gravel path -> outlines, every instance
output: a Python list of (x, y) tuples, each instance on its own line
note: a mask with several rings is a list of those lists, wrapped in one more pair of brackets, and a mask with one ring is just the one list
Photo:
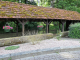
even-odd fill
[(58, 47), (62, 47), (66, 46), (64, 47), (71, 46), (76, 46), (80, 45), (80, 43), (79, 39), (72, 39), (66, 38), (62, 38), (58, 41), (57, 39), (53, 38), (51, 39), (47, 39), (39, 42), (34, 45), (33, 45), (30, 43), (19, 44), (17, 44), (21, 47), (15, 50), (6, 50), (4, 49), (8, 46), (2, 47), (0, 47), (0, 55), (13, 53), (20, 52), (33, 50), (42, 49), (49, 48)]

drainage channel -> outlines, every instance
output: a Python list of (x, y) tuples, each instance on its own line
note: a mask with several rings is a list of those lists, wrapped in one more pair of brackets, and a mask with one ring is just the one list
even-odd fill
[(4, 55), (0, 55), (0, 60), (3, 60), (1, 59), (6, 60), (10, 60), (8, 59), (14, 60), (22, 58), (35, 56), (47, 54), (60, 52), (64, 52), (73, 51), (80, 50), (80, 46), (72, 46), (68, 47), (58, 47), (52, 48), (42, 49), (29, 51), (21, 52), (9, 54)]

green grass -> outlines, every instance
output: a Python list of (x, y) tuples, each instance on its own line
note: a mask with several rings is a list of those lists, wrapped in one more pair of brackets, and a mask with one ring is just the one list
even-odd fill
[(5, 50), (11, 50), (18, 49), (20, 47), (18, 46), (8, 46), (10, 47), (6, 47)]

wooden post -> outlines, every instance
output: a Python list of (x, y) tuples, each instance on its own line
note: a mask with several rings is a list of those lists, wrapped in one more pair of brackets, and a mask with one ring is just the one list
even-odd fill
[(24, 20), (22, 20), (22, 36), (24, 36), (24, 27), (25, 23), (24, 25)]
[(18, 20), (16, 24), (16, 29), (17, 31), (16, 36), (18, 36)]
[(53, 20), (49, 21), (48, 20), (44, 23), (46, 23), (46, 33), (49, 33), (49, 25), (52, 21)]
[(60, 21), (59, 23), (59, 32), (60, 30)]
[(49, 31), (48, 19), (46, 22), (46, 33), (50, 32)]
[(64, 27), (65, 21), (61, 21), (62, 23), (62, 32), (64, 32)]
[(64, 32), (64, 23), (62, 23), (62, 32)]
[(18, 19), (18, 20), (22, 25), (22, 36), (24, 36), (24, 32), (25, 28), (24, 25), (25, 25), (27, 21), (26, 19), (25, 23), (23, 19), (22, 22)]

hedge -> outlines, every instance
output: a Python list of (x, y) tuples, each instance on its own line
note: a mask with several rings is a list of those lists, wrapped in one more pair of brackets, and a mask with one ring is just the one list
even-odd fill
[(74, 23), (76, 24), (71, 24), (69, 28), (69, 32), (68, 36), (71, 38), (80, 38), (80, 23)]

